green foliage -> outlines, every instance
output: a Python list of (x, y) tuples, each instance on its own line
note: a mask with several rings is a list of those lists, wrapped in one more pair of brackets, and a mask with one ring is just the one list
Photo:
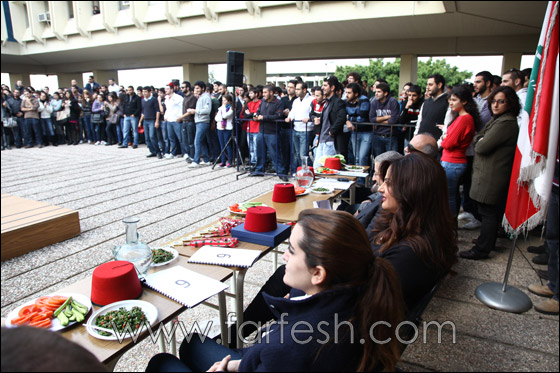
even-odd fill
[[(392, 95), (397, 98), (401, 88), (399, 85), (400, 63), (400, 57), (393, 62), (384, 63), (382, 59), (369, 59), (369, 66), (338, 66), (335, 72), (335, 76), (342, 82), (350, 72), (357, 72), (362, 76), (362, 80), (367, 79), (369, 85), (371, 86), (377, 78), (382, 78), (386, 79), (390, 86)], [(438, 73), (445, 77), (446, 85), (456, 85), (464, 83), (468, 79), (472, 77), (472, 73), (468, 71), (461, 71), (455, 66), (450, 66), (445, 59), (439, 60), (433, 60), (431, 57), (427, 62), (419, 61), (417, 74), (418, 78), (417, 83), (424, 92), (427, 82), (428, 76)]]

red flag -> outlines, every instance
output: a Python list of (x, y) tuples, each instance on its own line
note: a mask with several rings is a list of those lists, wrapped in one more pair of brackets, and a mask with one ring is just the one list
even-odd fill
[(550, 195), (558, 144), (559, 112), (558, 103), (560, 99), (559, 94), (559, 81), (558, 64), (559, 42), (558, 1), (549, 2), (538, 46), (524, 110), (531, 114), (521, 123), (517, 146), (508, 195), (508, 199), (503, 224), (507, 231), (516, 235), (523, 231), (532, 229), (545, 220)]

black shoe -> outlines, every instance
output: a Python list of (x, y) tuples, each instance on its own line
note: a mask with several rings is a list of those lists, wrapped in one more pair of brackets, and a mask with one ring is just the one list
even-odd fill
[(536, 256), (532, 259), (532, 262), (539, 265), (547, 265), (548, 263), (549, 257), (548, 253), (545, 252)]
[(134, 149), (138, 148), (138, 145), (133, 145), (132, 149), (133, 148)]
[(537, 269), (536, 272), (539, 277), (544, 280), (547, 281), (549, 280), (548, 273), (548, 271), (546, 270)]
[(156, 157), (156, 154), (150, 154), (145, 157), (147, 158)]
[(126, 145), (119, 145), (118, 148), (128, 148), (128, 146)]
[(289, 180), (287, 176), (279, 176), (280, 180), (285, 181), (283, 182), (288, 182)]
[(161, 153), (158, 153), (157, 156), (158, 159), (162, 159), (163, 157)]
[(262, 173), (258, 172), (253, 172), (248, 175), (251, 177), (260, 177), (265, 176)]
[(474, 250), (476, 249), (471, 249), (471, 250), (459, 252), (459, 256), (462, 258), (473, 260), (485, 259), (489, 257), (490, 256), (486, 253), (481, 252)]
[(12, 150), (12, 147), (8, 145), (6, 148), (8, 150)]
[(32, 148), (33, 148), (33, 145), (28, 145), (24, 147), (27, 149)]
[(542, 254), (546, 252), (546, 243), (539, 246), (530, 246), (526, 249), (529, 253), (538, 254)]

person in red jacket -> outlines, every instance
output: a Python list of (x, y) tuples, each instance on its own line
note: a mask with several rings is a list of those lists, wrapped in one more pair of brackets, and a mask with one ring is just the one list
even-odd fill
[[(259, 132), (259, 128), (260, 122), (252, 120), (248, 122), (247, 137), (248, 144), (250, 156), (250, 165), (254, 167), (257, 161), (256, 150), (256, 142), (257, 136)], [(259, 92), (257, 88), (251, 88), (249, 91), (249, 97), (250, 101), (248, 102), (247, 107), (243, 114), (245, 119), (251, 119), (255, 117), (258, 110), (262, 102), (259, 97)]]
[(442, 138), (442, 143), (443, 153), (441, 159), (441, 163), (446, 173), (448, 183), (449, 201), (452, 214), (456, 219), (459, 204), (458, 197), (458, 192), (459, 180), (465, 172), (467, 168), (467, 159), (465, 154), (474, 136), (475, 128), (481, 128), (481, 122), (477, 106), (472, 97), (470, 90), (465, 86), (457, 86), (452, 91), (449, 100), (449, 106), (452, 112), (457, 115), (456, 119), (448, 126), (447, 131)]

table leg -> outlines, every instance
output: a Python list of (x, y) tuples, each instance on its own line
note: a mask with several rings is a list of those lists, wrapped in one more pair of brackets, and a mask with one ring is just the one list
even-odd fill
[[(165, 339), (164, 334), (166, 333), (161, 333), (159, 336), (159, 349), (160, 353), (164, 353), (166, 352)], [(165, 327), (165, 325), (162, 325), (162, 327)]]
[(221, 338), (222, 345), (228, 348), (229, 334), (229, 329), (227, 323), (227, 313), (226, 296), (224, 290), (218, 294), (219, 316), (220, 320)]
[[(176, 333), (174, 332), (171, 339), (170, 344), (170, 353), (173, 355), (177, 356), (176, 341)], [(172, 326), (176, 326), (174, 324), (178, 324), (179, 322), (178, 317), (177, 317), (172, 320), (172, 322)], [(174, 330), (173, 328), (172, 330)]]
[(236, 324), (238, 332), (237, 343), (237, 348), (242, 348), (243, 344), (241, 334), (239, 331), (240, 328), (243, 323), (243, 307), (244, 285), (244, 280), (247, 269), (240, 269), (238, 273), (236, 284)]

